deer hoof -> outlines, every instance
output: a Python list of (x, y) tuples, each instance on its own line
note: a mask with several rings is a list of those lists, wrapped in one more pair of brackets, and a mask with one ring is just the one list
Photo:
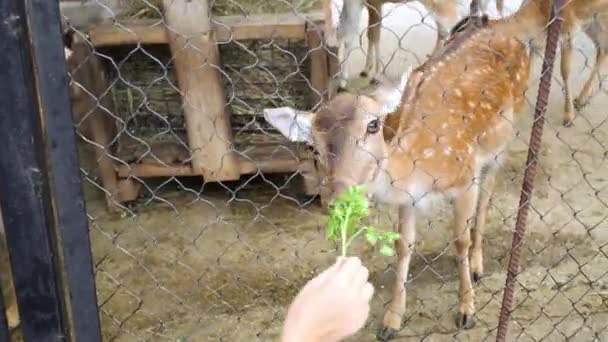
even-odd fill
[(346, 92), (346, 88), (345, 88), (341, 86), (337, 88), (337, 93), (341, 93)]
[(388, 341), (394, 338), (397, 332), (396, 330), (388, 327), (382, 327), (378, 332), (376, 335), (377, 340), (382, 341)]
[(375, 77), (370, 80), (370, 85), (375, 86), (380, 84), (380, 81), (376, 78)]
[(563, 120), (563, 126), (566, 127), (572, 127), (573, 125), (573, 119), (567, 118)]
[(472, 315), (462, 314), (464, 313), (459, 313), (456, 320), (457, 326), (461, 329), (467, 330), (473, 328), (475, 325), (475, 321)]
[(481, 274), (477, 272), (473, 272), (472, 275), (472, 277), (474, 284), (479, 284), (480, 281), (482, 276)]
[(574, 99), (573, 102), (573, 106), (575, 110), (575, 111), (579, 112), (580, 111), (584, 108), (585, 104), (586, 103), (581, 102), (580, 99)]
[(369, 77), (368, 76), (368, 72), (367, 71), (364, 71), (360, 72), (360, 77), (365, 78)]

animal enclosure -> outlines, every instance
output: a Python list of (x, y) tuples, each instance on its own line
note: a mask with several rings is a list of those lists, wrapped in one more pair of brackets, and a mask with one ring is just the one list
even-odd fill
[[(418, 2), (383, 6), (380, 52), (385, 75), (375, 84), (357, 74), (365, 65), (367, 11), (359, 24), (361, 38), (345, 61), (338, 61), (335, 47), (328, 42), (342, 4), (337, 1), (209, 1), (208, 25), (188, 21), (195, 14), (183, 10), (185, 1), (96, 1), (105, 14), (85, 28), (62, 6), (61, 13), (48, 4), (0, 6), (3, 20), (16, 14), (38, 24), (16, 36), (0, 30), (0, 37), (27, 47), (22, 67), (33, 75), (19, 82), (18, 63), (6, 56), (0, 58), (15, 69), (4, 82), (32, 90), (1, 94), (0, 141), (6, 146), (20, 146), (0, 155), (0, 197), (10, 261), (0, 263), (5, 307), (12, 303), (9, 282), (15, 282), (22, 325), (11, 332), (11, 340), (43, 340), (43, 332), (91, 341), (278, 341), (287, 307), (302, 286), (336, 259), (336, 245), (325, 239), (326, 211), (317, 197), (323, 175), (314, 143), (293, 142), (264, 115), (264, 109), (293, 108), (299, 115), (317, 111), (331, 100), (339, 62), (353, 71), (346, 90), (388, 103), (401, 75), (429, 60), (437, 34), (427, 9)], [(511, 142), (503, 153), (487, 217), (483, 249), (484, 275), (475, 286), (475, 327), (460, 330), (454, 322), (459, 309), (459, 262), (450, 230), (453, 215), (449, 200), (432, 202), (418, 215), (416, 237), (406, 284), (407, 303), (396, 341), (487, 341), (496, 339), (507, 274), (533, 130), (538, 139), (538, 113), (544, 114), (544, 126), (519, 264), (514, 281), (514, 300), (508, 321), (507, 341), (608, 341), (608, 169), (606, 165), (608, 146), (606, 71), (593, 65), (603, 58), (585, 30), (573, 34), (567, 85), (577, 113), (570, 127), (563, 126), (565, 94), (561, 68), (564, 44), (557, 48), (546, 112), (536, 104), (541, 88), (544, 38), (556, 20), (549, 18), (537, 32), (542, 48), (533, 59), (523, 109)], [(392, 299), (397, 257), (383, 258), (373, 246), (357, 241), (350, 250), (368, 267), (375, 290), (367, 326), (349, 341), (374, 341)], [(400, 229), (396, 206), (375, 201), (368, 223), (384, 231)], [(39, 294), (26, 273), (34, 274), (31, 259), (44, 260), (38, 266), (48, 302), (43, 306), (32, 305)], [(477, 31), (469, 26), (461, 46), (453, 45), (445, 56), (458, 58)], [(69, 50), (62, 50), (59, 22), (60, 13), (72, 36)], [(505, 1), (505, 15), (516, 13), (522, 1)], [(591, 77), (588, 102), (578, 95)], [(472, 65), (464, 67), (469, 75), (484, 72)], [(15, 279), (3, 279), (11, 263)], [(563, 11), (582, 2), (565, 0)], [(461, 16), (465, 14), (470, 2), (460, 1)], [(53, 28), (52, 40), (40, 34)], [(436, 104), (448, 97), (438, 91)], [(293, 126), (288, 134), (306, 129)]]

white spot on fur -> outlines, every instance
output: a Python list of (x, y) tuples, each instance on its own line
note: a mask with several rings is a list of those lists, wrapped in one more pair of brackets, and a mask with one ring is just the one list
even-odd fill
[(468, 101), (468, 105), (471, 109), (475, 108), (476, 105), (475, 102), (471, 101)]
[(435, 155), (435, 149), (433, 148), (428, 148), (424, 150), (423, 153), (424, 158), (428, 159)]
[(459, 97), (460, 97), (464, 94), (462, 92), (459, 88), (455, 88), (454, 90), (454, 94)]
[(444, 150), (444, 154), (447, 155), (451, 155), (452, 151), (452, 148), (449, 146), (447, 146)]

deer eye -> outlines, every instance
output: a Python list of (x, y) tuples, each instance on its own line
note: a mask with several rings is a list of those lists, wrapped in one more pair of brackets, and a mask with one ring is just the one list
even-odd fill
[(380, 131), (380, 122), (378, 119), (374, 119), (374, 120), (368, 123), (367, 128), (367, 132), (370, 134), (374, 134)]

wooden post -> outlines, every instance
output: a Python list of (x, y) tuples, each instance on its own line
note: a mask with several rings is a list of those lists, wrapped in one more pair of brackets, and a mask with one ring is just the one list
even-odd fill
[(163, 0), (169, 43), (174, 59), (177, 79), (182, 95), (189, 147), (192, 151), (192, 166), (196, 173), (203, 175), (206, 181), (215, 181), (236, 180), (240, 178), (238, 163), (232, 150), (232, 134), (229, 114), (226, 106), (223, 85), (218, 71), (219, 65), (219, 54), (211, 24), (208, 0)]
[(317, 27), (309, 27), (307, 31), (307, 46), (310, 52), (310, 80), (314, 90), (312, 107), (316, 108), (328, 98), (327, 94), (329, 83), (328, 59), (325, 44), (323, 44), (323, 32)]
[(327, 97), (330, 98), (335, 95), (334, 82), (339, 71), (339, 62), (337, 58), (338, 47), (337, 34), (335, 19), (332, 12), (333, 0), (322, 0), (324, 23), (324, 37), (326, 49), (325, 55), (327, 59), (328, 87), (328, 92)]

